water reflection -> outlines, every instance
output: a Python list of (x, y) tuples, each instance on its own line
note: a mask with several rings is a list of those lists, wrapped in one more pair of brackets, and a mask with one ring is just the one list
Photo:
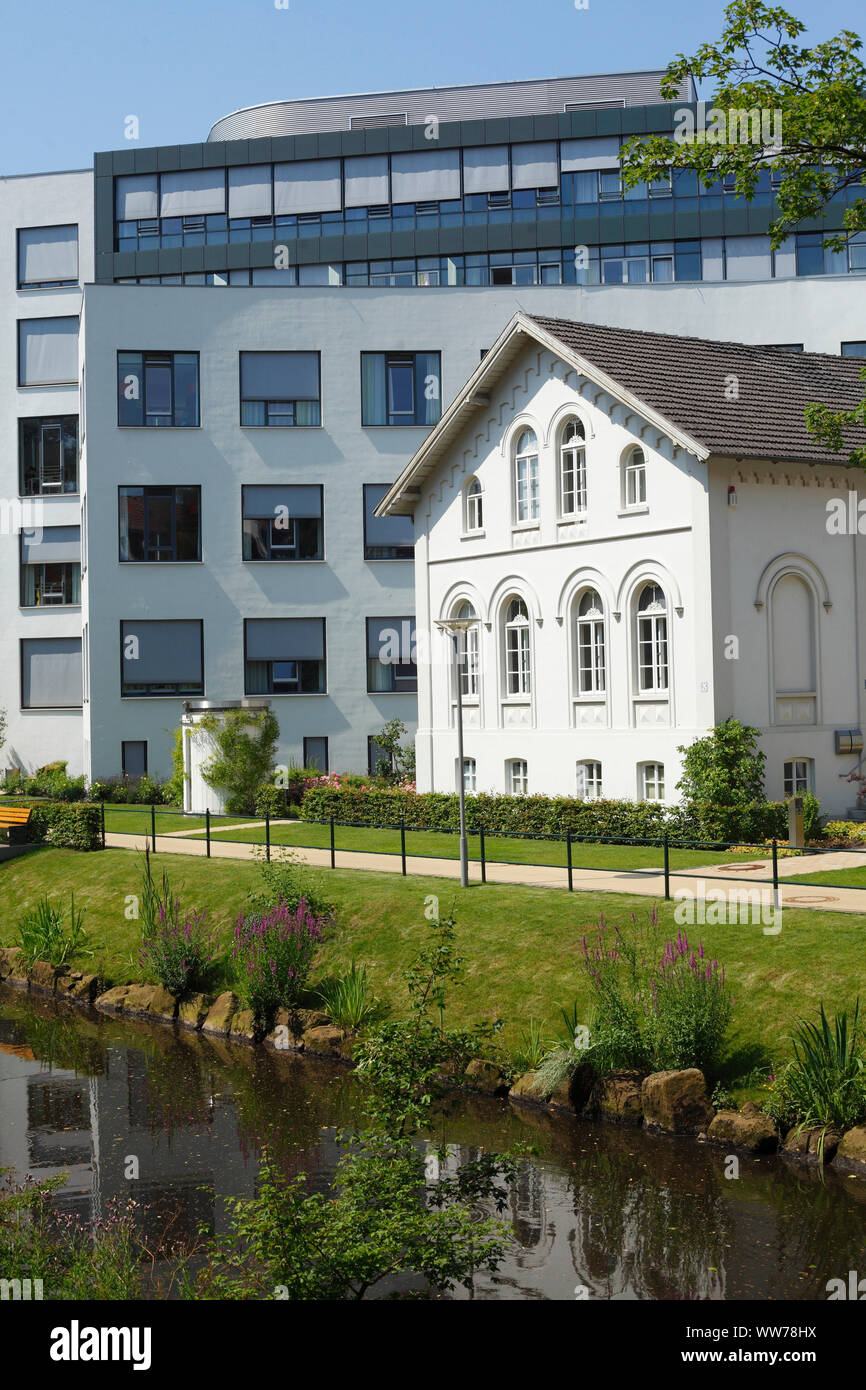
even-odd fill
[[(68, 1171), (62, 1203), (87, 1218), (101, 1216), (111, 1194), (134, 1195), (151, 1249), (193, 1242), (201, 1224), (219, 1231), (225, 1224), (224, 1198), (254, 1194), (261, 1150), (266, 1144), (285, 1174), (306, 1173), (309, 1191), (327, 1191), (340, 1153), (335, 1133), (363, 1119), (363, 1089), (348, 1070), (190, 1034), (119, 1021), (0, 989), (0, 1165), (43, 1177)], [(477, 1280), (475, 1298), (576, 1298), (584, 1288), (593, 1299), (825, 1298), (827, 1280), (863, 1266), (866, 1229), (866, 1183), (791, 1167), (777, 1158), (741, 1159), (739, 1180), (725, 1178), (725, 1154), (708, 1146), (564, 1120), (544, 1111), (517, 1111), (504, 1102), (470, 1099), (437, 1116), (432, 1140), (462, 1159), (521, 1141), (534, 1149), (511, 1196), (510, 1215), (514, 1244), (498, 1274)]]

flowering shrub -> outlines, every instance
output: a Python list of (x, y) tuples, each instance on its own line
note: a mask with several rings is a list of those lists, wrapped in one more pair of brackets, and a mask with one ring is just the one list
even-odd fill
[(139, 962), (170, 993), (178, 998), (204, 988), (213, 963), (213, 949), (206, 923), (206, 911), (181, 913), (180, 898), (175, 898), (169, 912), (162, 905), (158, 910), (155, 931), (144, 939), (139, 954)]
[(302, 897), (295, 908), (282, 898), (265, 911), (239, 915), (235, 928), (232, 952), (239, 995), (253, 1011), (258, 1026), (270, 1027), (277, 1007), (296, 1007), (306, 983), (315, 953), (324, 933), (325, 920), (308, 909), (306, 898)]
[(725, 980), (725, 972), (716, 960), (708, 961), (702, 941), (695, 951), (682, 929), (674, 940), (664, 940), (660, 957), (657, 915), (654, 908), (647, 927), (627, 932), (606, 925), (602, 915), (594, 943), (582, 937), (583, 963), (591, 988), (594, 1008), (589, 1050), (584, 1054), (599, 1072), (623, 1068), (648, 1071), (697, 1067), (712, 1074), (720, 1060), (733, 1006)]

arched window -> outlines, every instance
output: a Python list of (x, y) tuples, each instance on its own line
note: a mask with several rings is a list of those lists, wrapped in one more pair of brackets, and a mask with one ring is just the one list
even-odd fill
[(814, 790), (814, 761), (809, 758), (796, 758), (784, 761), (783, 768), (783, 782), (784, 796), (789, 797), (806, 794)]
[(514, 468), (514, 514), (516, 523), (523, 523), (535, 520), (539, 515), (539, 468), (538, 447), (535, 433), (528, 428), (520, 433), (516, 444)]
[(668, 638), (665, 594), (657, 584), (647, 583), (643, 588), (639, 596), (637, 607), (637, 649), (638, 689), (643, 692), (667, 691), (669, 681)]
[(481, 485), (478, 479), (474, 477), (468, 481), (465, 490), (465, 503), (464, 528), (467, 533), (481, 531), (483, 527), (483, 497)]
[(776, 722), (795, 723), (815, 723), (817, 716), (817, 679), (815, 601), (811, 587), (801, 575), (787, 572), (776, 582), (772, 590), (772, 648)]
[(647, 801), (663, 801), (665, 795), (664, 764), (651, 762), (639, 765), (639, 772), (640, 776), (639, 785), (641, 799)]
[(576, 763), (576, 794), (578, 798), (585, 800), (597, 800), (602, 798), (602, 762), (589, 760)]
[(505, 632), (506, 693), (510, 696), (527, 695), (531, 692), (531, 668), (529, 620), (526, 605), (522, 599), (515, 597), (509, 601), (506, 609)]
[(590, 589), (583, 593), (577, 607), (576, 635), (577, 641), (577, 681), (579, 694), (602, 693), (606, 690), (604, 618), (601, 600), (596, 590)]
[(526, 794), (528, 790), (528, 765), (525, 759), (513, 759), (506, 764), (507, 776), (507, 789), (512, 794), (519, 795)]
[(625, 459), (623, 477), (623, 504), (625, 508), (637, 507), (646, 503), (646, 474), (645, 457), (643, 451), (639, 446), (630, 450)]
[(567, 517), (584, 513), (587, 509), (587, 492), (585, 434), (582, 422), (575, 418), (569, 420), (562, 430), (559, 453), (560, 467), (560, 516)]
[(479, 636), (476, 611), (470, 602), (464, 601), (459, 605), (454, 614), (455, 618), (463, 620), (474, 620), (474, 626), (458, 633), (458, 662), (463, 698), (477, 698), (479, 691)]

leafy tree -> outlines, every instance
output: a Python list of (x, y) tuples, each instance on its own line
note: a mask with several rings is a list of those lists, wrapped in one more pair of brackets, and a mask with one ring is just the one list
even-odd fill
[(231, 813), (254, 814), (257, 788), (269, 779), (273, 771), (279, 734), (279, 724), (271, 710), (232, 709), (218, 715), (204, 716), (198, 726), (214, 735), (216, 750), (202, 775), (207, 784), (226, 794), (226, 806)]
[(724, 807), (737, 806), (765, 800), (764, 785), (765, 754), (757, 748), (758, 730), (731, 717), (714, 727), (711, 733), (687, 746), (679, 746), (677, 751), (683, 754), (683, 775), (677, 786), (688, 806), (703, 803)]
[(374, 736), (376, 744), (383, 756), (378, 758), (375, 770), (378, 775), (391, 780), (404, 776), (414, 776), (415, 766), (415, 752), (413, 743), (403, 746), (401, 741), (408, 731), (402, 720), (396, 718), (387, 722), (379, 732)]
[(5, 709), (0, 708), (0, 750), (5, 744), (5, 737), (7, 725), (7, 717)]
[[(623, 147), (623, 179), (627, 186), (668, 176), (668, 169), (695, 169), (705, 188), (724, 178), (731, 179), (737, 196), (752, 201), (762, 172), (772, 171), (776, 212), (768, 227), (772, 248), (777, 248), (802, 221), (832, 215), (836, 223), (823, 242), (829, 249), (844, 250), (850, 235), (866, 229), (866, 200), (859, 196), (845, 206), (848, 188), (859, 188), (866, 163), (866, 68), (861, 60), (862, 39), (849, 29), (809, 48), (797, 42), (807, 26), (783, 8), (765, 5), (761, 0), (736, 0), (725, 9), (725, 25), (720, 39), (700, 45), (693, 57), (680, 54), (670, 62), (660, 85), (661, 97), (675, 101), (687, 76), (714, 83), (714, 96), (707, 104), (705, 132), (692, 127), (687, 109), (676, 113), (674, 134), (634, 138)], [(866, 424), (866, 399), (852, 410), (835, 410), (818, 403), (806, 407), (806, 423), (811, 433), (830, 450), (842, 452), (844, 428)], [(866, 445), (852, 448), (849, 461), (866, 467)]]

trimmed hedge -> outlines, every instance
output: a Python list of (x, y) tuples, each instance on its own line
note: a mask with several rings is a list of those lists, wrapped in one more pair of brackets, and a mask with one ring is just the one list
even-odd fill
[[(517, 832), (542, 836), (566, 835), (637, 840), (662, 838), (666, 830), (671, 838), (716, 842), (735, 841), (761, 844), (772, 838), (787, 839), (787, 804), (768, 802), (732, 807), (701, 806), (692, 808), (623, 800), (586, 801), (565, 797), (491, 795), (482, 793), (466, 797), (467, 830), (477, 831), (482, 825), (486, 833)], [(312, 821), (334, 820), (395, 827), (403, 819), (408, 828), (456, 831), (459, 827), (459, 799), (456, 793), (420, 793), (398, 789), (374, 789), (343, 786), (310, 788), (305, 794), (299, 811), (302, 819)]]
[(31, 843), (45, 843), (53, 846), (86, 851), (102, 849), (100, 806), (79, 802), (37, 802), (17, 801), (9, 804), (31, 806), (31, 815), (27, 825), (21, 828), (21, 838)]

